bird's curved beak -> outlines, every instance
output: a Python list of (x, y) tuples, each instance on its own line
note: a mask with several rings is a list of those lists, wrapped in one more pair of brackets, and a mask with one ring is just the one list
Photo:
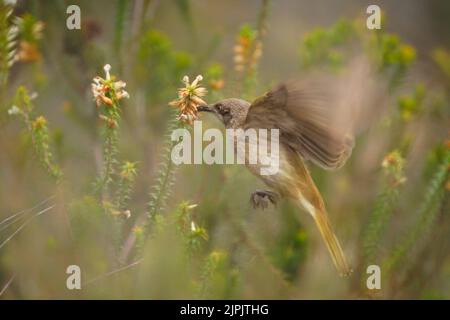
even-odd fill
[(223, 123), (223, 119), (222, 115), (215, 110), (215, 108), (213, 108), (213, 105), (209, 105), (205, 104), (206, 105), (201, 105), (197, 107), (197, 110), (200, 112), (207, 112), (212, 114)]
[(197, 107), (197, 110), (200, 112), (214, 112), (213, 108), (206, 104), (205, 105), (201, 105)]

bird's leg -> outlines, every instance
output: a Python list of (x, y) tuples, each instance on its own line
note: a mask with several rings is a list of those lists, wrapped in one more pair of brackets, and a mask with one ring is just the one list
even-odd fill
[(276, 205), (279, 198), (279, 195), (275, 192), (267, 190), (263, 190), (257, 189), (256, 191), (251, 194), (250, 201), (255, 209), (258, 208), (264, 209), (268, 208), (270, 202), (274, 205)]

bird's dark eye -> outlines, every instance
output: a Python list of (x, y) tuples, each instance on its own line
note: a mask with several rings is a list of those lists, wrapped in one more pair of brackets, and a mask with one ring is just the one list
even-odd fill
[(223, 114), (221, 115), (227, 114), (231, 113), (230, 112), (228, 108), (226, 108), (221, 104), (216, 104), (215, 107), (218, 113)]

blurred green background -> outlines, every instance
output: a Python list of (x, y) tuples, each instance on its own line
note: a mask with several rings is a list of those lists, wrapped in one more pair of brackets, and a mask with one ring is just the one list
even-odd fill
[[(450, 299), (449, 123), (450, 99), (450, 3), (446, 1), (252, 1), (150, 0), (48, 1), (0, 1), (0, 299), (102, 298), (149, 299), (197, 298), (242, 299), (321, 299), (378, 298)], [(318, 72), (337, 76), (349, 71), (354, 57), (365, 57), (377, 84), (385, 89), (379, 103), (367, 95), (369, 123), (356, 138), (355, 150), (345, 167), (333, 173), (309, 166), (322, 193), (338, 237), (355, 270), (349, 278), (339, 278), (311, 218), (286, 201), (263, 211), (253, 209), (248, 197), (263, 184), (239, 165), (197, 165), (174, 167), (169, 158), (171, 143), (167, 136), (178, 124), (168, 103), (175, 98), (183, 76), (203, 75), (208, 103), (224, 97), (239, 96), (251, 100), (282, 80)], [(98, 119), (104, 109), (96, 107), (90, 90), (93, 77), (104, 76), (103, 65), (111, 63), (113, 75), (126, 82), (130, 99), (120, 101), (117, 127), (110, 129)], [(366, 29), (366, 7), (371, 4), (378, 4), (382, 11), (382, 30)], [(82, 291), (66, 289), (66, 267), (76, 264), (82, 270)], [(366, 289), (366, 267), (372, 264), (380, 265), (382, 274), (381, 290)], [(73, 3), (81, 8), (81, 30), (66, 29), (66, 8)], [(105, 171), (105, 158), (112, 161), (107, 187), (98, 187)], [(205, 116), (204, 127), (216, 127), (219, 123)], [(348, 91), (365, 90), (364, 81)]]

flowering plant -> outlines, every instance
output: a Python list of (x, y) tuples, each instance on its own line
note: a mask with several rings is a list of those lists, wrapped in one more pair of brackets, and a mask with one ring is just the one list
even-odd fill
[(178, 89), (178, 99), (174, 100), (168, 104), (179, 109), (179, 113), (178, 120), (179, 120), (185, 123), (192, 124), (193, 121), (197, 119), (197, 107), (206, 103), (201, 97), (205, 96), (207, 92), (205, 88), (200, 86), (200, 82), (204, 79), (201, 75), (198, 75), (192, 83), (189, 82), (189, 76), (184, 76), (182, 80), (186, 87)]

